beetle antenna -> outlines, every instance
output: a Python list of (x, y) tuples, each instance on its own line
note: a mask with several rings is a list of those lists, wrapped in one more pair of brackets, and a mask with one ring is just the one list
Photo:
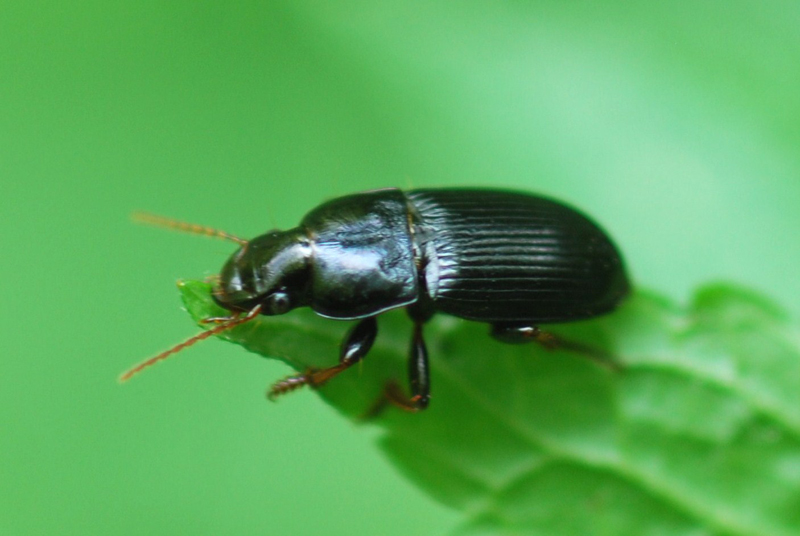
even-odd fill
[(241, 245), (246, 245), (248, 241), (229, 233), (212, 228), (195, 224), (184, 222), (161, 216), (145, 212), (136, 211), (132, 215), (133, 221), (195, 234), (199, 234), (231, 241), (235, 242)]
[(201, 332), (194, 336), (161, 353), (138, 364), (122, 374), (119, 379), (122, 384), (143, 370), (171, 356), (192, 345), (213, 335), (217, 335), (234, 327), (250, 321), (260, 313), (262, 307), (260, 303), (242, 317), (236, 316), (225, 322), (211, 329)]

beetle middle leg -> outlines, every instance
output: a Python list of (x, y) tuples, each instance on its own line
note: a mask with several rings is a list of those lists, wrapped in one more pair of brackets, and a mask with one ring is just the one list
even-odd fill
[(387, 401), (404, 410), (413, 412), (427, 409), (430, 398), (430, 378), (427, 348), (424, 341), (421, 322), (415, 322), (409, 353), (408, 370), (409, 384), (412, 396), (407, 397), (397, 383), (391, 383), (386, 387), (385, 396)]
[(310, 369), (301, 374), (291, 376), (274, 384), (268, 392), (268, 398), (272, 399), (303, 386), (319, 387), (340, 373), (362, 360), (369, 353), (377, 335), (377, 324), (375, 316), (364, 318), (349, 331), (341, 346), (339, 363), (331, 367), (320, 369)]
[(430, 378), (427, 348), (424, 341), (422, 329), (424, 321), (415, 321), (412, 340), (410, 345), (408, 367), (409, 384), (412, 394), (409, 398), (397, 382), (391, 381), (387, 384), (382, 395), (368, 411), (362, 417), (365, 421), (377, 416), (385, 409), (387, 405), (391, 404), (405, 411), (414, 412), (422, 411), (428, 407), (430, 399)]
[(526, 324), (502, 323), (496, 323), (491, 325), (491, 336), (497, 340), (505, 343), (516, 344), (535, 342), (548, 350), (555, 350), (562, 349), (574, 352), (587, 358), (607, 368), (617, 371), (622, 371), (621, 365), (613, 360), (612, 356), (596, 348), (572, 341), (567, 340), (552, 333), (542, 330), (537, 326)]

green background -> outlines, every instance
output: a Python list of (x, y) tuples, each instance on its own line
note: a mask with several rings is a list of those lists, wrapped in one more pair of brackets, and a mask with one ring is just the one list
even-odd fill
[(457, 515), (432, 501), (403, 479), (371, 446), (375, 430), (348, 424), (310, 393), (297, 394), (272, 405), (263, 400), (264, 389), (288, 370), (230, 345), (209, 341), (122, 387), (115, 380), (123, 369), (197, 331), (181, 309), (174, 280), (213, 274), (231, 251), (230, 245), (131, 225), (128, 214), (139, 208), (252, 236), (272, 227), (293, 227), (304, 212), (328, 197), (383, 186), (494, 185), (540, 191), (580, 206), (602, 223), (622, 248), (636, 283), (683, 301), (699, 282), (721, 278), (739, 281), (773, 296), (796, 317), (800, 311), (800, 125), (800, 3), (697, 2), (683, 9), (641, 2), (256, 2), (221, 4), (189, 2), (4, 2), (0, 7), (0, 153), (3, 319), (0, 402), (0, 533), (7, 534), (410, 534), (442, 534), (454, 525)]

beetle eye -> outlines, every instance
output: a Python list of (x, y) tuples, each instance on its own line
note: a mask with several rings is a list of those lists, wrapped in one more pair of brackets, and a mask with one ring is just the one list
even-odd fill
[(290, 300), (288, 294), (281, 292), (276, 292), (270, 296), (269, 306), (272, 313), (276, 315), (283, 314), (290, 310)]

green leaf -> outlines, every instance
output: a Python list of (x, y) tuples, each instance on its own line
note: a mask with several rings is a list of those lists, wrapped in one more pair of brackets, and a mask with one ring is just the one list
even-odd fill
[[(432, 362), (432, 405), (427, 411), (414, 415), (390, 408), (373, 422), (384, 430), (379, 443), (400, 470), (434, 498), (465, 513), (458, 535), (538, 534), (545, 535), (796, 535), (800, 529), (800, 358), (798, 330), (777, 307), (747, 289), (715, 284), (699, 290), (686, 310), (648, 292), (639, 292), (614, 314), (595, 320), (552, 327), (560, 336), (610, 352), (626, 367), (623, 373), (613, 372), (570, 352), (550, 352), (533, 345), (503, 345), (487, 336), (487, 326), (440, 315), (424, 328)], [(259, 354), (280, 359), (296, 370), (335, 364), (340, 342), (349, 324), (320, 318), (308, 310), (298, 310), (281, 317), (262, 317), (221, 336)], [(320, 395), (347, 417), (358, 418), (376, 401), (388, 379), (403, 379), (411, 325), (401, 310), (381, 315), (379, 337), (368, 359), (318, 390)], [(226, 313), (210, 300), (209, 285), (191, 281), (180, 284), (184, 302), (195, 320)]]

